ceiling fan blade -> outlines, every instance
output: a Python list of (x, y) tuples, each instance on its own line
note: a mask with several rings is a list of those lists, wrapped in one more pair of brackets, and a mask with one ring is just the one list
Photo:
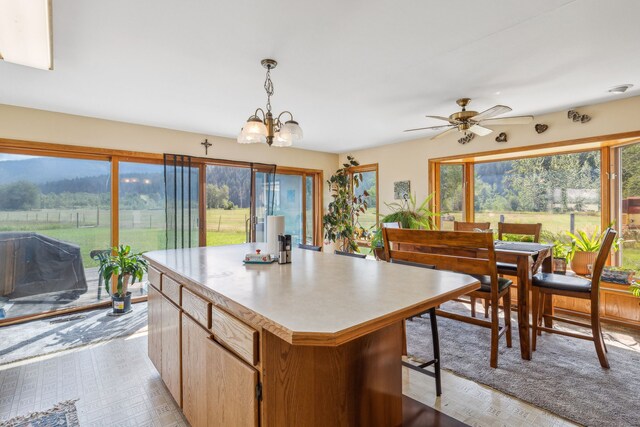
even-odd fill
[(443, 120), (448, 122), (452, 124), (458, 124), (459, 122), (455, 120), (451, 119), (447, 117), (440, 116), (436, 116), (426, 115), (425, 117), (439, 120)]
[(477, 125), (470, 126), (469, 131), (479, 136), (485, 136), (493, 132), (493, 130), (476, 124)]
[(431, 140), (434, 140), (445, 136), (453, 132), (457, 132), (457, 127), (452, 127), (452, 128), (436, 135), (431, 138)]
[(502, 105), (497, 105), (484, 111), (479, 113), (470, 119), (477, 122), (502, 114), (512, 111), (510, 107)]
[(481, 120), (480, 122), (481, 124), (502, 125), (521, 125), (528, 124), (532, 122), (534, 118), (533, 116), (513, 116), (515, 117), (496, 118)]
[(447, 128), (454, 126), (452, 125), (442, 125), (438, 126), (435, 126), (419, 128), (411, 129), (404, 130), (403, 132), (407, 132), (423, 130), (433, 130)]

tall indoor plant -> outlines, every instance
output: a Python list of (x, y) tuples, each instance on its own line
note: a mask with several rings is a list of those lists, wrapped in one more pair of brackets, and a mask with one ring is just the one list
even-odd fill
[(360, 165), (353, 156), (347, 156), (347, 162), (327, 180), (332, 200), (328, 206), (327, 212), (323, 217), (323, 226), (326, 239), (331, 242), (335, 242), (340, 250), (348, 252), (357, 252), (358, 248), (355, 240), (357, 220), (361, 213), (366, 213), (368, 192), (365, 190), (362, 195), (356, 196), (352, 189), (358, 188), (362, 179), (362, 173), (352, 173), (352, 169)]
[[(142, 253), (132, 253), (130, 246), (125, 245), (121, 245), (112, 249), (112, 255), (105, 255), (99, 259), (100, 265), (99, 274), (103, 277), (106, 291), (111, 294), (113, 311), (114, 314), (123, 314), (131, 311), (131, 294), (128, 290), (129, 283), (142, 280), (143, 274), (147, 271), (148, 265), (147, 260), (142, 257)], [(116, 280), (113, 293), (112, 290), (112, 281)]]
[[(413, 229), (422, 229), (429, 230), (433, 229), (435, 224), (433, 219), (436, 214), (430, 210), (430, 203), (433, 197), (433, 192), (418, 206), (416, 202), (415, 195), (409, 194), (402, 203), (392, 202), (394, 203), (385, 203), (390, 212), (381, 219), (380, 223), (399, 223), (402, 228)], [(378, 259), (382, 259), (382, 251), (383, 241), (381, 228), (378, 228), (373, 235), (371, 246)]]

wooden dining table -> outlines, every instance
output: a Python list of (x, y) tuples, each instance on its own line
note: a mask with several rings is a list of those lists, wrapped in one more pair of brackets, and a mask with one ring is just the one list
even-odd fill
[[(521, 353), (521, 357), (526, 360), (531, 360), (531, 350), (530, 315), (531, 311), (529, 293), (531, 287), (532, 275), (541, 268), (543, 272), (551, 273), (553, 269), (553, 245), (536, 243), (522, 242), (495, 241), (496, 262), (501, 263), (516, 264), (517, 289), (518, 327)], [(513, 275), (513, 270), (497, 268), (499, 274)], [(552, 310), (552, 304), (545, 304), (548, 310)]]

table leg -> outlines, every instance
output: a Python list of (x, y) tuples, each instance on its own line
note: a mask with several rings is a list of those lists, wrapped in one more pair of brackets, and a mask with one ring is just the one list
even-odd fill
[[(544, 299), (544, 315), (554, 316), (553, 298), (553, 294), (543, 294), (542, 296)], [(542, 271), (546, 273), (553, 273), (553, 253), (543, 261), (542, 267)], [(552, 328), (553, 324), (553, 320), (549, 317), (544, 317), (544, 327)]]
[(532, 259), (529, 255), (518, 256), (517, 261), (518, 291), (518, 325), (521, 353), (521, 357), (526, 360), (531, 360), (531, 346), (530, 323), (529, 316), (530, 312), (529, 293), (531, 277)]

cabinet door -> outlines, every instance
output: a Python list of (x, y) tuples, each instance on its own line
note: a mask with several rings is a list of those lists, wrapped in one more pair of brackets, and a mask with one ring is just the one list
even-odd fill
[(207, 363), (206, 368), (207, 372), (208, 398), (207, 418), (209, 427), (230, 426), (242, 427), (247, 426), (253, 427), (258, 425), (258, 404), (256, 396), (256, 387), (258, 383), (258, 374), (256, 370), (243, 362), (234, 355), (213, 340), (207, 339)]
[(161, 296), (162, 308), (161, 317), (162, 323), (161, 340), (162, 350), (161, 363), (162, 367), (161, 372), (161, 377), (178, 405), (182, 407), (181, 396), (181, 366), (180, 362), (181, 352), (181, 314), (179, 309), (165, 297)]
[(162, 320), (161, 316), (162, 308), (162, 297), (159, 291), (151, 285), (148, 288), (148, 356), (160, 374), (161, 372), (161, 356), (162, 352), (161, 341)]
[(182, 319), (182, 350), (183, 388), (183, 413), (192, 427), (207, 427), (207, 404), (208, 400), (207, 391), (207, 357), (208, 341), (210, 333), (204, 329), (189, 317), (183, 314)]

